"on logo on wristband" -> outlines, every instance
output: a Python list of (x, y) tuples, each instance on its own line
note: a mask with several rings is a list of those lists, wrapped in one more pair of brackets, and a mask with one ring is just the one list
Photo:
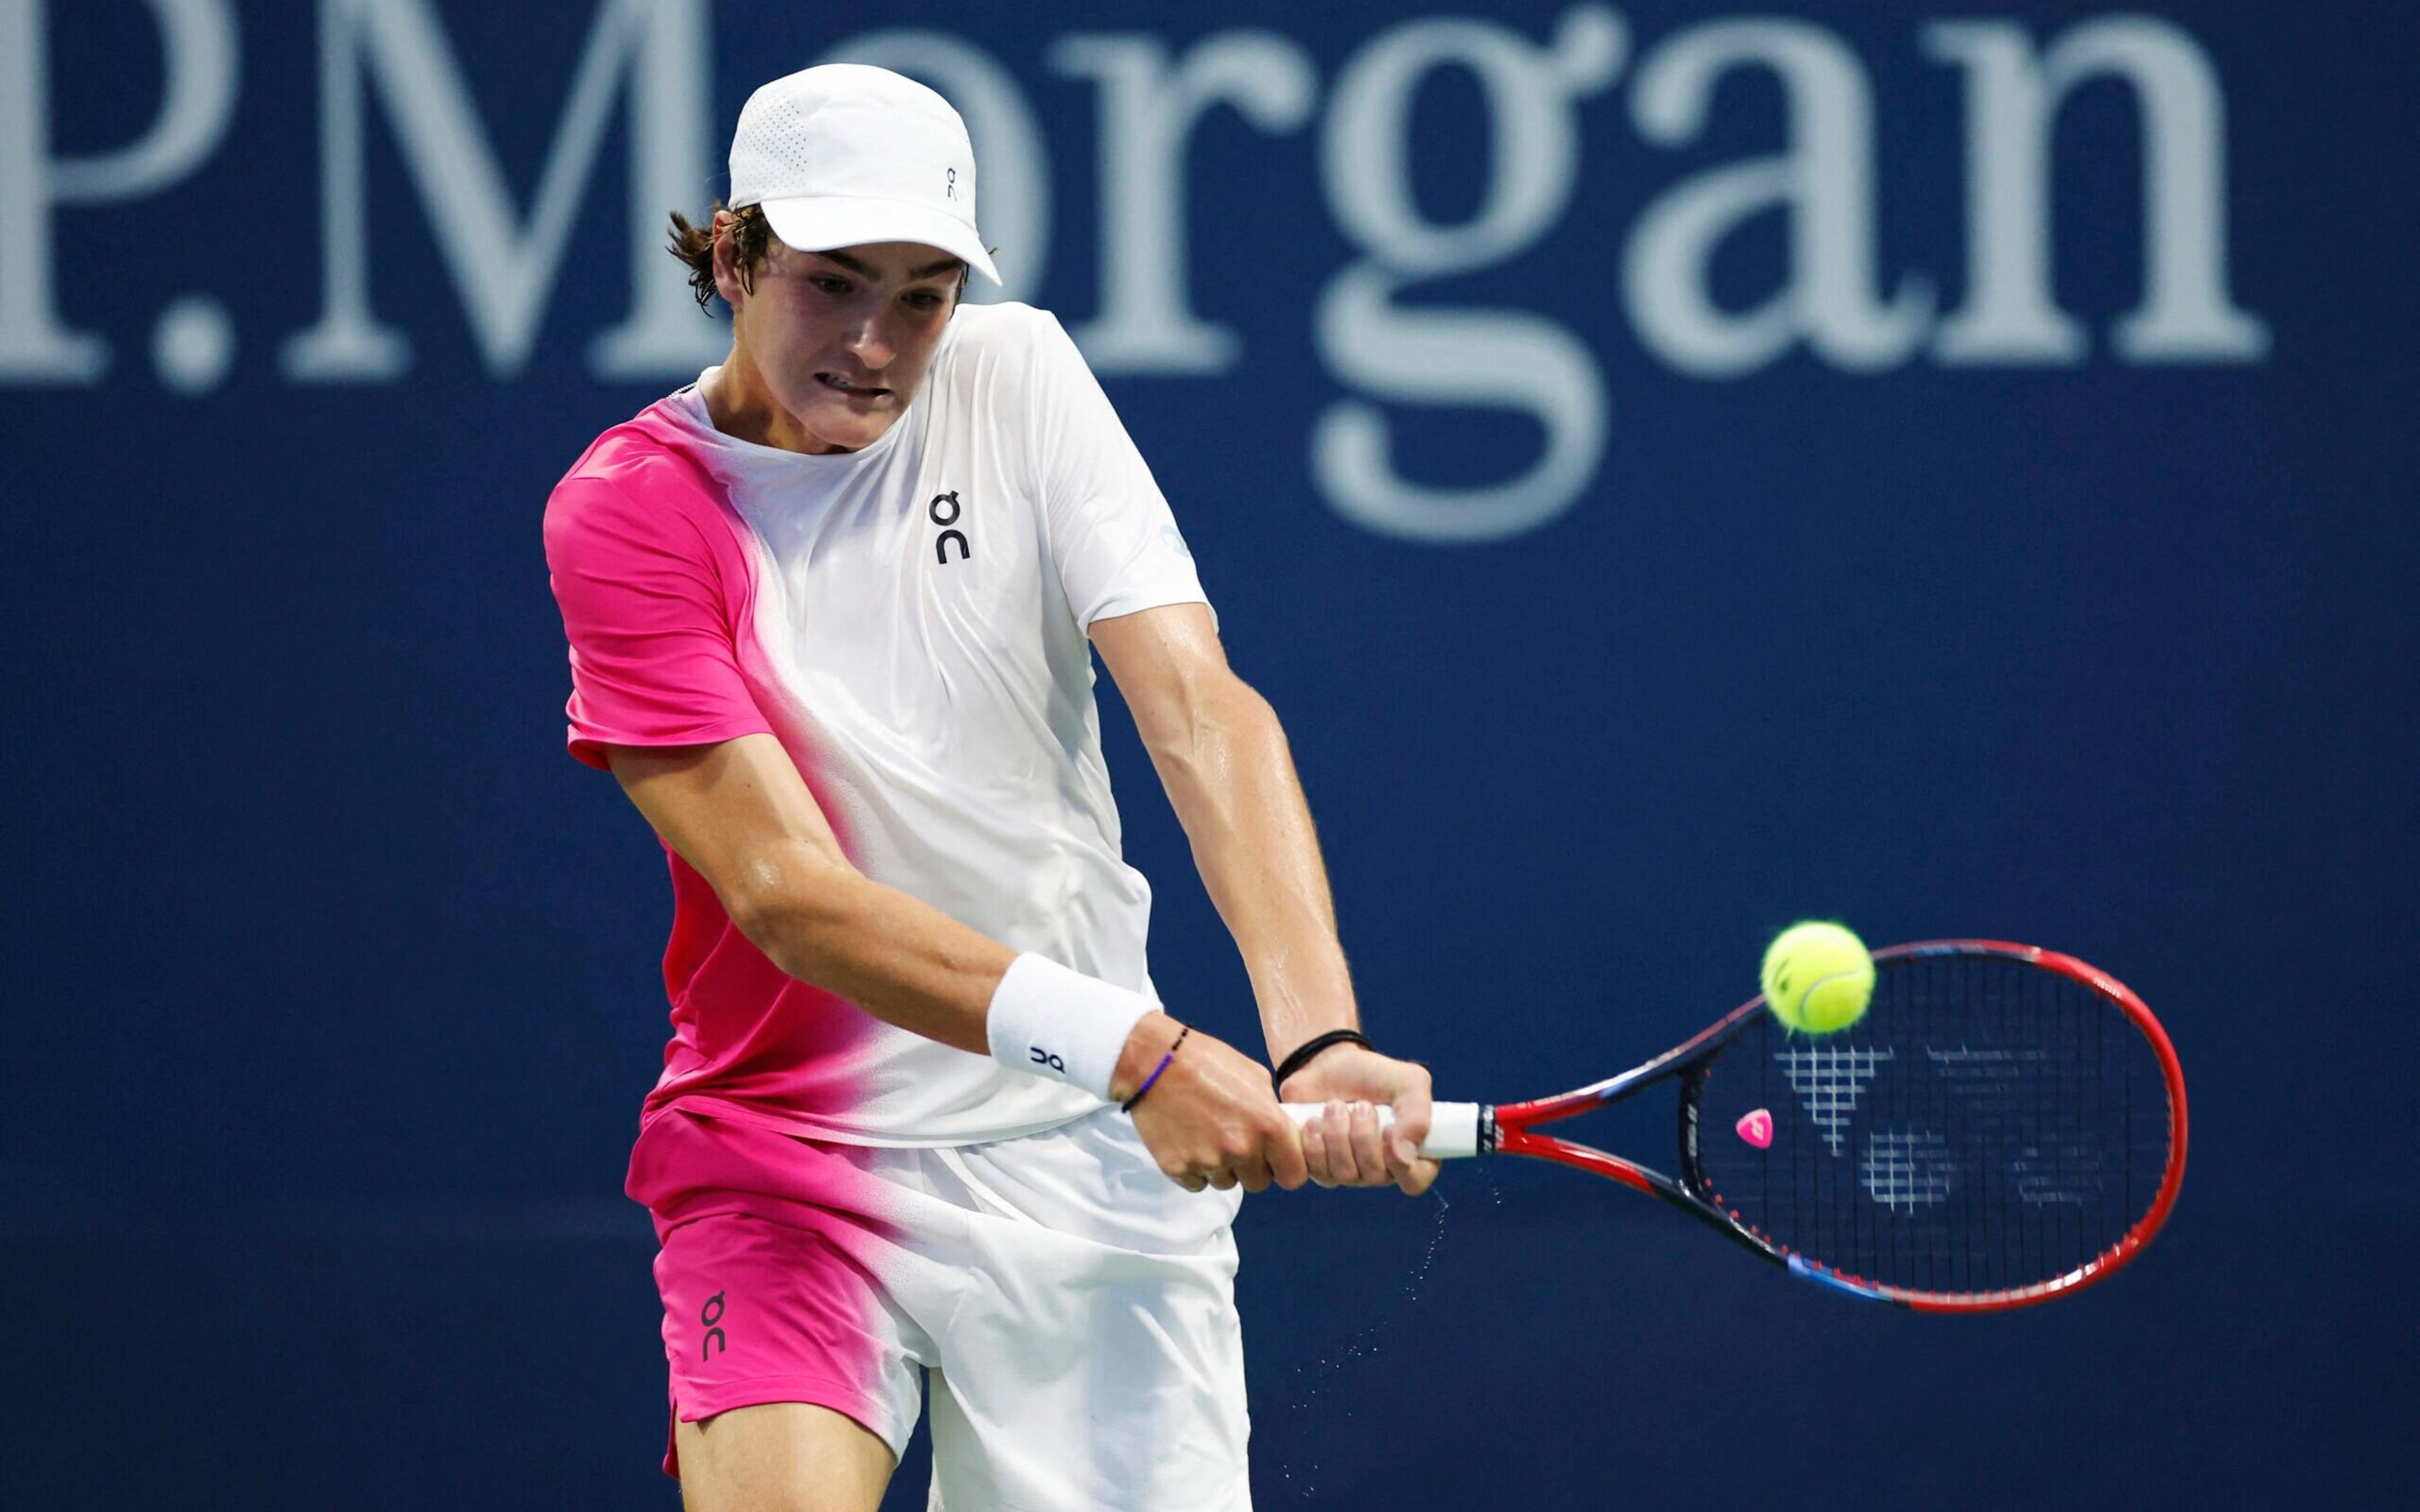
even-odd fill
[(1156, 1010), (1156, 1000), (1141, 993), (1113, 985), (1028, 951), (1013, 961), (994, 991), (985, 1020), (985, 1042), (995, 1060), (1009, 1071), (1063, 1081), (1106, 1103), (1120, 1057), (1136, 1025)]

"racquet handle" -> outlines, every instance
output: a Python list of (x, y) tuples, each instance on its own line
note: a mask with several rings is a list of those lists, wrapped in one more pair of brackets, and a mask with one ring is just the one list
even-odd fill
[[(1433, 1103), (1430, 1133), (1419, 1148), (1420, 1156), (1440, 1160), (1478, 1155), (1481, 1105), (1474, 1103)], [(1326, 1104), (1287, 1103), (1280, 1105), (1298, 1126), (1306, 1124), (1320, 1113)], [(1393, 1116), (1390, 1106), (1377, 1105), (1376, 1111), (1382, 1132), (1391, 1127)]]

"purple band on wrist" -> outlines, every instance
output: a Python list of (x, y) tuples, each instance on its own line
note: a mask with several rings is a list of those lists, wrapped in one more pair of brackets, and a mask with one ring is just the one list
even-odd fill
[(1169, 1050), (1130, 1098), (1120, 1105), (1122, 1112), (1130, 1112), (1144, 1097), (1168, 1068), (1190, 1032), (1190, 1026), (1182, 1026), (1179, 1036)]

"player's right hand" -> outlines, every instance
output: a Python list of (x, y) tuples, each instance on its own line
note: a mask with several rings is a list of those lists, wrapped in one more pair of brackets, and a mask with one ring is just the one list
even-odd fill
[[(1196, 1028), (1132, 1112), (1135, 1126), (1162, 1172), (1188, 1190), (1242, 1188), (1256, 1193), (1272, 1184), (1294, 1191), (1310, 1179), (1299, 1131), (1271, 1090), (1266, 1070), (1252, 1058)], [(1139, 1022), (1130, 1036), (1111, 1087), (1112, 1096), (1124, 1102), (1156, 1068), (1185, 1027), (1164, 1013), (1154, 1012)]]

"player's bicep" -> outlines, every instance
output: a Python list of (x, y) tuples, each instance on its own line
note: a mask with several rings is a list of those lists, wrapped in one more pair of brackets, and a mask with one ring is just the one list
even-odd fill
[(1089, 632), (1135, 720), (1139, 733), (1155, 757), (1188, 742), (1199, 720), (1235, 699), (1255, 709), (1265, 706), (1232, 671), (1206, 604), (1171, 604), (1093, 623)]
[(828, 820), (779, 742), (768, 734), (752, 734), (707, 746), (655, 747), (612, 746), (606, 751), (609, 766), (628, 795), (662, 839), (711, 885), (735, 920), (747, 930), (751, 920), (816, 896), (834, 872), (853, 872)]

